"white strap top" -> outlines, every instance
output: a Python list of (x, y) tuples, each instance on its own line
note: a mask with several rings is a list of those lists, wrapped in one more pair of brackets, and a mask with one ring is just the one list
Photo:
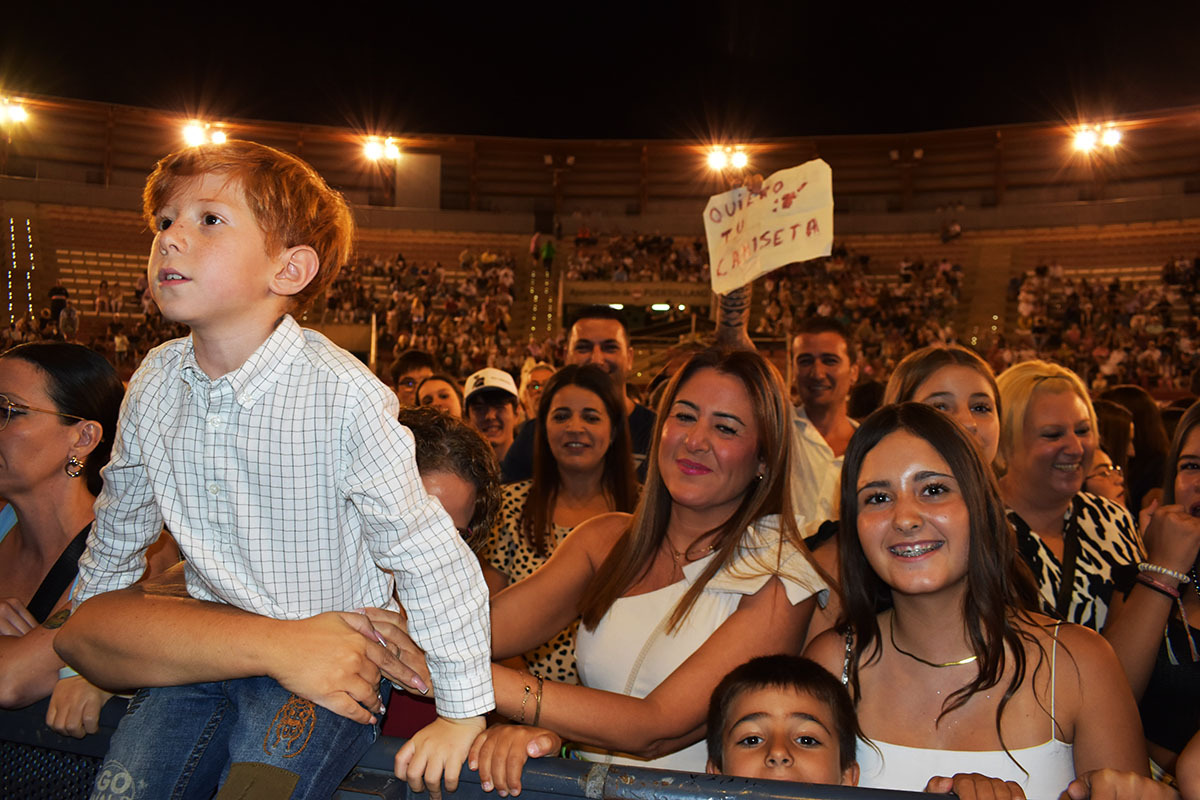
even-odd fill
[(870, 742), (859, 740), (856, 756), (860, 767), (860, 787), (915, 791), (923, 791), (930, 778), (937, 776), (952, 776), (959, 773), (976, 773), (1017, 783), (1021, 786), (1030, 800), (1055, 800), (1075, 777), (1072, 745), (1055, 738), (1055, 687), (1058, 625), (1056, 626), (1052, 648), (1050, 730), (1050, 739), (1043, 744), (1019, 749), (988, 751), (937, 750), (898, 745), (876, 740)]

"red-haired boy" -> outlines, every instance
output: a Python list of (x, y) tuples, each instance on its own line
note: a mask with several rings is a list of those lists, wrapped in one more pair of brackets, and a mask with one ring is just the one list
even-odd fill
[[(319, 334), (300, 328), (289, 312), (301, 311), (328, 285), (347, 258), (354, 227), (346, 203), (306, 163), (277, 150), (245, 141), (185, 149), (160, 160), (144, 190), (144, 212), (155, 233), (148, 268), (150, 289), (165, 318), (190, 325), (191, 335), (152, 350), (131, 380), (87, 553), (81, 559), (76, 601), (130, 584), (142, 572), (145, 549), (166, 523), (186, 556), (189, 594), (283, 620), (372, 606), (393, 607), (394, 570), (413, 636), (428, 651), (440, 718), (414, 737), (415, 761), (435, 764), (427, 775), (452, 786), (485, 712), (493, 707), (487, 594), (477, 563), (439, 503), (421, 489), (410, 433), (397, 422), (397, 398), (354, 358)], [(378, 734), (375, 724), (361, 724), (292, 694), (268, 676), (144, 690), (133, 697), (101, 771), (100, 782), (135, 786), (140, 797), (207, 796), (220, 784), (257, 796), (327, 797)], [(350, 696), (374, 713), (383, 706), (374, 684)]]

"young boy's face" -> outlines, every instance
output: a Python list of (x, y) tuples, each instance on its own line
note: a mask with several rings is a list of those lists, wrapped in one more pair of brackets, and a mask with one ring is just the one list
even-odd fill
[(248, 316), (277, 313), (274, 305), (265, 304), (274, 297), (269, 288), (270, 280), (282, 266), (282, 252), (269, 255), (264, 234), (245, 199), (241, 180), (223, 174), (211, 173), (195, 177), (182, 184), (155, 215), (155, 236), (146, 273), (153, 296), (165, 318), (199, 329)]
[(779, 687), (765, 687), (742, 692), (731, 704), (722, 740), (723, 769), (717, 770), (710, 760), (708, 772), (737, 776), (825, 784), (858, 785), (858, 765), (853, 763), (844, 772), (840, 766), (840, 750), (832, 709), (805, 692)]

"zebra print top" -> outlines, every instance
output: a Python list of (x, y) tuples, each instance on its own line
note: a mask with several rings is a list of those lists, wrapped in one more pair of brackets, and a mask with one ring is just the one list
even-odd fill
[[(1064, 531), (1074, 528), (1077, 533), (1079, 545), (1071, 597), (1065, 620), (1099, 631), (1103, 629), (1115, 584), (1124, 590), (1136, 574), (1136, 564), (1144, 558), (1142, 545), (1132, 517), (1125, 508), (1109, 500), (1087, 492), (1080, 492), (1073, 498), (1070, 514), (1064, 521)], [(1038, 586), (1044, 613), (1057, 618), (1056, 600), (1062, 578), (1062, 562), (1018, 514), (1010, 509), (1007, 514), (1015, 529), (1019, 551), (1032, 571)]]

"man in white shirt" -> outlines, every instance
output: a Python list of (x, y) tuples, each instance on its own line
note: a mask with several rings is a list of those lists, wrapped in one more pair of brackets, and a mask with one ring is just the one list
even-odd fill
[(848, 332), (839, 322), (829, 317), (816, 317), (806, 321), (798, 328), (793, 344), (794, 376), (801, 402), (797, 412), (793, 439), (792, 488), (797, 511), (809, 522), (837, 519), (837, 497), (844, 452), (857, 426), (847, 413), (847, 397), (858, 376), (857, 354)]

